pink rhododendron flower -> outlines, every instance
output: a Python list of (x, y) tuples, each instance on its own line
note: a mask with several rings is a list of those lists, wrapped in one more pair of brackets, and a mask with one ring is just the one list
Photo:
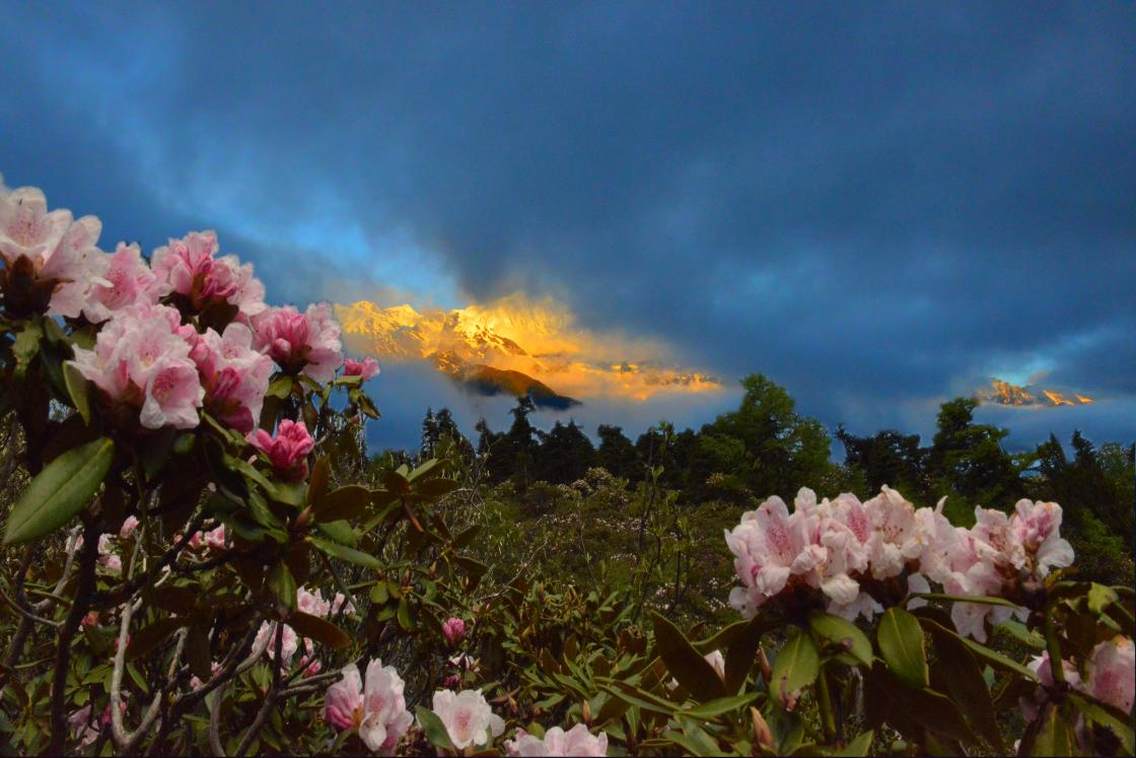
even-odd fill
[(195, 428), (199, 422), (198, 411), (204, 397), (196, 366), (189, 356), (190, 346), (186, 338), (192, 327), (182, 327), (177, 310), (164, 306), (131, 306), (116, 313), (98, 334), (94, 350), (74, 347), (75, 358), (72, 362), (84, 377), (92, 381), (112, 403), (140, 408), (139, 421), (144, 428), (157, 429), (167, 426), (182, 429)]
[(735, 570), (743, 586), (734, 588), (730, 594), (730, 604), (748, 618), (752, 618), (759, 607), (786, 587), (791, 575), (811, 572), (824, 558), (823, 548), (813, 542), (816, 518), (815, 514), (808, 510), (795, 511), (790, 517), (786, 504), (775, 495), (762, 503), (757, 510), (743, 513), (741, 523), (732, 530), (725, 532), (727, 545), (735, 557)]
[(360, 737), (370, 750), (390, 754), (414, 721), (406, 708), (404, 694), (404, 682), (393, 667), (384, 667), (378, 658), (368, 664), (364, 681), (354, 664), (342, 668), (342, 679), (329, 687), (325, 697), (325, 720), (339, 730), (357, 730)]
[(232, 255), (216, 257), (219, 247), (215, 231), (192, 232), (180, 240), (171, 239), (168, 245), (155, 250), (152, 259), (152, 270), (167, 289), (184, 297), (193, 309), (200, 311), (213, 302), (224, 302), (237, 307), (240, 315), (247, 318), (255, 316), (265, 310), (263, 284), (254, 277), (251, 264), (241, 265), (238, 258)]
[(1089, 695), (1126, 713), (1131, 712), (1136, 694), (1136, 650), (1132, 639), (1121, 635), (1095, 645), (1088, 663), (1088, 671), (1084, 689)]
[(110, 319), (114, 312), (133, 305), (154, 305), (165, 292), (164, 286), (143, 259), (138, 244), (119, 243), (115, 253), (107, 258), (107, 267), (102, 276), (105, 282), (92, 285), (82, 309), (85, 317), (93, 323), (100, 323)]
[(287, 372), (295, 373), (302, 372), (318, 382), (325, 383), (334, 379), (335, 372), (343, 361), (341, 351), (340, 328), (333, 318), (330, 307), (324, 303), (309, 305), (303, 315), (291, 306), (268, 309), (253, 320), (256, 348), (265, 352)]
[(204, 545), (209, 548), (215, 550), (224, 550), (226, 539), (225, 526), (222, 524), (212, 530), (203, 533), (202, 538)]
[[(111, 714), (109, 702), (105, 707), (97, 722), (92, 722), (92, 707), (89, 702), (81, 708), (69, 715), (67, 720), (73, 737), (79, 738), (82, 745), (87, 746), (98, 740), (102, 730), (111, 723)], [(120, 704), (120, 711), (125, 714), (127, 705), (124, 699)], [(126, 692), (122, 696), (126, 698)]]
[(899, 575), (908, 561), (918, 558), (923, 551), (917, 529), (914, 506), (903, 498), (901, 494), (885, 485), (876, 497), (864, 503), (864, 508), (871, 520), (872, 530), (868, 548), (872, 576), (878, 579), (885, 579)]
[[(270, 660), (275, 660), (276, 636), (277, 622), (262, 622), (254, 641), (254, 647), (267, 643), (265, 653)], [(292, 627), (284, 623), (281, 639), (281, 657), (285, 664), (289, 664), (300, 645), (300, 638)]]
[(561, 727), (553, 727), (546, 731), (543, 740), (518, 729), (513, 740), (506, 741), (504, 745), (507, 756), (607, 756), (607, 735), (601, 732), (598, 736), (593, 736), (585, 724), (578, 724), (566, 732)]
[(465, 635), (466, 631), (465, 621), (460, 618), (451, 617), (442, 623), (442, 633), (447, 642), (451, 645), (453, 645), (460, 641)]
[(726, 673), (725, 668), (725, 660), (721, 651), (717, 649), (707, 654), (703, 657), (710, 665), (721, 679), (725, 680)]
[(125, 519), (119, 531), (119, 539), (128, 539), (140, 523), (139, 519), (132, 515)]
[(208, 410), (225, 423), (246, 434), (254, 429), (259, 418), (273, 367), (271, 358), (252, 349), (252, 331), (245, 325), (234, 321), (226, 327), (222, 336), (212, 329), (190, 340), (194, 343), (190, 355), (197, 366), (204, 391), (204, 405)]
[(494, 713), (480, 690), (464, 690), (458, 693), (448, 690), (438, 690), (433, 695), (432, 709), (445, 726), (452, 743), (461, 751), (470, 746), (487, 744), (491, 738), (499, 736), (504, 730), (504, 721)]
[(1011, 522), (1012, 537), (1016, 546), (1013, 552), (1016, 559), (1015, 567), (1039, 578), (1046, 577), (1052, 568), (1068, 567), (1073, 564), (1074, 553), (1070, 543), (1058, 535), (1062, 519), (1062, 508), (1056, 503), (1023, 499), (1018, 501), (1015, 507), (1016, 512)]
[[(1032, 721), (1036, 718), (1041, 709), (1050, 699), (1048, 692), (1055, 684), (1048, 652), (1044, 652), (1042, 655), (1033, 657), (1028, 666), (1038, 677), (1038, 682), (1040, 686), (1035, 689), (1031, 696), (1019, 698), (1019, 707), (1027, 722)], [(1062, 664), (1065, 681), (1073, 690), (1084, 691), (1084, 685), (1076, 667), (1070, 660), (1063, 660)]]
[(370, 356), (361, 361), (350, 359), (344, 360), (344, 375), (349, 376), (361, 376), (364, 381), (368, 380), (380, 373), (380, 368), (378, 362)]
[[(191, 689), (196, 690), (200, 689), (205, 683), (198, 677), (195, 675), (191, 677), (190, 682), (189, 682)], [(222, 669), (222, 665), (216, 661), (211, 662), (211, 673), (213, 677)]]
[(256, 448), (267, 454), (272, 466), (282, 476), (293, 481), (303, 479), (307, 474), (307, 457), (311, 452), (315, 444), (302, 421), (296, 422), (286, 419), (279, 423), (275, 438), (262, 429), (258, 429), (246, 436), (248, 441)]
[[(95, 216), (86, 216), (74, 221), (68, 210), (48, 211), (45, 195), (38, 188), (24, 187), (9, 191), (0, 186), (0, 254), (8, 271), (17, 270), (43, 290), (47, 303), (32, 295), (33, 302), (25, 303), (39, 311), (45, 304), (49, 315), (79, 317), (91, 285), (106, 283), (102, 276), (108, 264), (107, 256), (95, 247), (101, 231), (101, 223)], [(20, 301), (9, 293), (6, 304), (10, 309)]]

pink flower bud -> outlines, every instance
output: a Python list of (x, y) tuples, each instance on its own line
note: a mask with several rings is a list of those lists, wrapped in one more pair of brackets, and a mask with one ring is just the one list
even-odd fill
[(368, 380), (380, 373), (379, 363), (372, 358), (368, 357), (360, 361), (349, 359), (344, 360), (344, 376), (361, 376), (364, 381)]
[(444, 637), (450, 645), (455, 645), (466, 635), (466, 628), (464, 620), (456, 617), (451, 617), (442, 624), (442, 633)]
[(266, 453), (274, 469), (283, 477), (293, 480), (303, 479), (307, 474), (306, 456), (314, 449), (314, 441), (302, 421), (296, 422), (286, 419), (280, 422), (275, 438), (259, 428), (246, 437), (252, 446)]

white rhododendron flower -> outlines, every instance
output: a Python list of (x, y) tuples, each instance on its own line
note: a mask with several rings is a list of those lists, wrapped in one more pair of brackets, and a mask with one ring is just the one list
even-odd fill
[(504, 745), (507, 756), (588, 756), (601, 757), (607, 755), (607, 735), (603, 733), (593, 736), (584, 724), (578, 724), (566, 732), (561, 727), (553, 727), (547, 730), (543, 739), (527, 733), (522, 729), (518, 729), (512, 740), (506, 741)]
[(342, 679), (329, 687), (325, 699), (325, 720), (339, 730), (355, 730), (370, 750), (390, 755), (414, 720), (406, 708), (404, 693), (404, 683), (394, 667), (384, 667), (378, 658), (368, 664), (364, 679), (354, 664), (342, 668)]
[(487, 744), (491, 738), (499, 736), (504, 730), (504, 721), (494, 713), (482, 694), (479, 690), (464, 690), (458, 693), (448, 690), (439, 690), (434, 693), (433, 698), (432, 709), (445, 726), (452, 743), (460, 750), (470, 746)]
[(96, 247), (102, 224), (95, 216), (85, 216), (75, 221), (68, 210), (48, 211), (44, 193), (39, 188), (23, 187), (8, 191), (0, 186), (0, 254), (8, 271), (19, 271), (35, 283), (47, 298), (47, 311), (49, 315), (77, 318), (81, 313), (90, 288), (96, 284), (106, 284), (103, 274), (109, 262), (106, 255)]

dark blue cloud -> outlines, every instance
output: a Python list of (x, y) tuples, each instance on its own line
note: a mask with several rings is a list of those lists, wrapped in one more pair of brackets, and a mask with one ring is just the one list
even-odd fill
[[(43, 185), (52, 202), (103, 217), (109, 239), (138, 239), (149, 248), (188, 228), (216, 227), (230, 248), (253, 259), (277, 299), (355, 298), (394, 288), (448, 306), (522, 289), (567, 301), (587, 328), (624, 330), (669, 340), (685, 362), (707, 366), (727, 380), (761, 369), (786, 385), (808, 413), (868, 429), (887, 424), (927, 425), (937, 402), (992, 375), (1042, 371), (1065, 386), (1102, 396), (1101, 410), (1083, 411), (1086, 429), (1121, 435), (1136, 425), (1132, 292), (1136, 270), (1136, 7), (1129, 3), (838, 6), (736, 3), (565, 3), (475, 7), (432, 3), (41, 5), (1, 2), (4, 97), (0, 98), (0, 167), (9, 183)], [(1044, 432), (1046, 413), (1024, 426)]]

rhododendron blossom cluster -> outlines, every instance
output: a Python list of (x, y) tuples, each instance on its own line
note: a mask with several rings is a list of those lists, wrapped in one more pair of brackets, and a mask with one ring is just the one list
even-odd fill
[[(862, 615), (870, 619), (888, 604), (904, 601), (909, 593), (929, 592), (931, 582), (937, 582), (953, 595), (1021, 598), (1054, 568), (1072, 565), (1073, 552), (1068, 542), (1060, 537), (1061, 509), (1058, 504), (1020, 500), (1012, 517), (995, 510), (976, 508), (976, 525), (970, 529), (952, 526), (942, 513), (943, 500), (934, 508), (916, 508), (897, 491), (885, 486), (879, 495), (863, 503), (850, 493), (818, 502), (813, 491), (803, 487), (795, 498), (793, 513), (779, 497), (768, 498), (756, 510), (744, 513), (739, 525), (724, 534), (741, 584), (730, 592), (730, 604), (748, 618), (768, 602), (800, 592), (820, 592), (828, 611), (852, 619)], [(959, 631), (983, 642), (986, 638), (985, 620), (1000, 623), (1016, 611), (1005, 606), (957, 602), (950, 615)], [(923, 601), (911, 598), (909, 608)]]
[[(257, 426), (269, 379), (276, 366), (287, 373), (304, 374), (319, 382), (330, 382), (343, 363), (339, 328), (327, 304), (313, 304), (302, 313), (289, 306), (274, 309), (264, 302), (265, 287), (235, 255), (221, 255), (217, 236), (213, 231), (193, 232), (156, 249), (149, 264), (136, 244), (120, 243), (112, 255), (96, 247), (102, 224), (93, 215), (74, 220), (67, 210), (48, 211), (45, 195), (37, 188), (0, 189), (0, 250), (4, 263), (2, 283), (8, 310), (48, 313), (102, 325), (92, 349), (75, 348), (74, 366), (99, 388), (104, 403), (133, 415), (145, 429), (190, 429), (199, 425), (201, 409), (244, 434)], [(346, 374), (369, 379), (378, 372), (378, 364), (370, 358), (349, 363)], [(215, 309), (225, 308), (218, 331), (205, 322), (216, 323)]]
[(432, 709), (444, 725), (451, 741), (456, 748), (463, 750), (468, 747), (487, 744), (493, 737), (500, 736), (504, 730), (504, 721), (494, 713), (480, 690), (463, 690), (457, 693), (449, 690), (438, 690), (433, 695)]
[(326, 721), (338, 730), (355, 730), (370, 750), (390, 754), (414, 721), (407, 709), (404, 696), (404, 682), (393, 666), (383, 666), (380, 659), (373, 659), (366, 666), (365, 677), (361, 677), (358, 667), (353, 664), (342, 668), (342, 679), (329, 687), (326, 693), (324, 715)]
[(546, 731), (543, 739), (527, 733), (522, 729), (518, 729), (513, 739), (505, 742), (506, 754), (510, 756), (590, 756), (599, 757), (607, 755), (607, 735), (602, 733), (594, 737), (584, 724), (578, 724), (566, 732), (561, 727), (552, 727)]

